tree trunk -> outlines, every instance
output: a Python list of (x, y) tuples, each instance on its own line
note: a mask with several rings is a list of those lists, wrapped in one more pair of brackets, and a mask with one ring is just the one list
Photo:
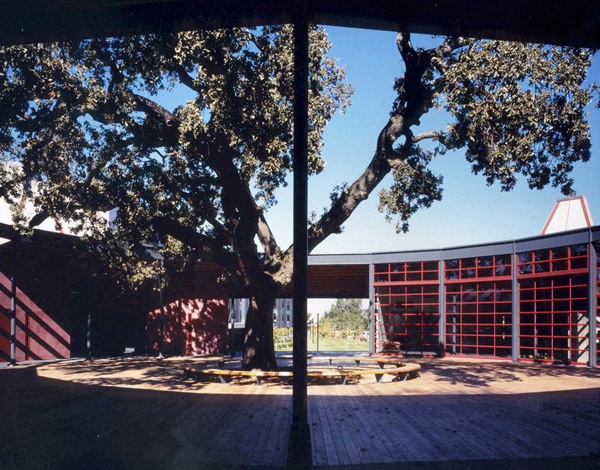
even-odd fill
[(277, 370), (277, 365), (274, 351), (273, 328), (273, 322), (272, 317), (275, 304), (275, 294), (263, 291), (259, 294), (254, 294), (250, 299), (246, 320), (246, 326), (242, 367), (247, 370), (255, 369), (268, 370)]

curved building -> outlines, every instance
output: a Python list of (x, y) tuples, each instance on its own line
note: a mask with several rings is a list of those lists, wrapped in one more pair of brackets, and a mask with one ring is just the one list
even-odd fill
[(326, 279), (332, 278), (334, 270), (342, 280), (345, 272), (368, 271), (371, 323), (371, 354), (386, 354), (470, 357), (528, 362), (600, 366), (600, 312), (598, 307), (600, 292), (600, 225), (588, 228), (501, 242), (442, 249), (347, 255), (310, 255), (309, 267), (320, 268), (322, 279), (309, 276), (309, 290), (313, 296), (319, 296), (315, 289), (326, 289)]

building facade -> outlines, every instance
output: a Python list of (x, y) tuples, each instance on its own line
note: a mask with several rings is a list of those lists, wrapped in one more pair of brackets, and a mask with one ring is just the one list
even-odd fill
[[(309, 296), (370, 298), (371, 354), (383, 354), (466, 357), (522, 362), (536, 362), (600, 367), (600, 257), (600, 225), (587, 228), (496, 243), (430, 250), (360, 254), (310, 255), (309, 260)], [(194, 274), (186, 274), (159, 298), (155, 295), (145, 295), (135, 299), (119, 297), (108, 279), (100, 284), (89, 277), (90, 261), (70, 249), (71, 237), (39, 231), (31, 238), (19, 240), (18, 249), (12, 249), (9, 242), (0, 246), (0, 361), (22, 361), (91, 355), (116, 355), (129, 347), (139, 353), (192, 354), (221, 353), (227, 350), (230, 337), (227, 327), (244, 328), (248, 299), (229, 300), (229, 293), (218, 286), (219, 266), (199, 262)], [(293, 320), (292, 299), (278, 299), (273, 314), (274, 327), (291, 327)]]
[[(293, 303), (292, 299), (286, 298), (280, 298), (276, 300), (273, 310), (273, 328), (291, 328), (293, 324)], [(234, 324), (235, 329), (244, 328), (250, 299), (244, 298), (229, 299), (229, 324)]]
[(598, 306), (600, 293), (600, 225), (578, 230), (503, 242), (435, 250), (353, 255), (311, 255), (311, 264), (325, 265), (368, 264), (371, 319), (371, 353), (382, 354), (447, 356), (578, 365), (600, 367), (600, 311)]

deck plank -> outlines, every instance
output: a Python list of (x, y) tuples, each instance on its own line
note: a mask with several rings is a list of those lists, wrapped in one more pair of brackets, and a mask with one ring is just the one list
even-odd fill
[[(7, 469), (78, 468), (93, 460), (99, 468), (170, 468), (207, 467), (218, 464), (264, 467), (285, 466), (291, 414), (291, 387), (269, 381), (259, 388), (247, 380), (226, 385), (181, 380), (181, 362), (193, 363), (190, 359), (166, 361), (99, 361), (77, 365), (54, 365), (37, 368), (39, 376), (13, 382), (17, 369), (0, 371), (0, 458)], [(348, 464), (365, 465), (370, 463), (585, 456), (597, 449), (600, 432), (600, 370), (543, 367), (535, 365), (438, 360), (423, 360), (420, 379), (379, 384), (310, 385), (308, 392), (309, 420), (314, 464), (319, 466)]]

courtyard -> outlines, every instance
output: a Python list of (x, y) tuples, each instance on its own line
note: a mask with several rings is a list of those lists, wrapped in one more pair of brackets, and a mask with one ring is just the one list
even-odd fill
[[(258, 387), (250, 381), (227, 384), (184, 380), (182, 367), (216, 361), (216, 357), (188, 357), (160, 360), (144, 358), (62, 362), (0, 369), (0, 456), (4, 469), (71, 468), (282, 468), (286, 466), (292, 395), (291, 384), (269, 381)], [(315, 383), (308, 386), (308, 410), (313, 466), (320, 468), (341, 466), (407, 468), (481, 468), (483, 459), (487, 468), (595, 468), (600, 438), (600, 371), (593, 369), (496, 362), (438, 359), (412, 359), (423, 367), (419, 378), (402, 382), (356, 383), (345, 386)], [(311, 363), (326, 363), (326, 355), (313, 357)], [(226, 367), (234, 367), (237, 360), (226, 358)]]

